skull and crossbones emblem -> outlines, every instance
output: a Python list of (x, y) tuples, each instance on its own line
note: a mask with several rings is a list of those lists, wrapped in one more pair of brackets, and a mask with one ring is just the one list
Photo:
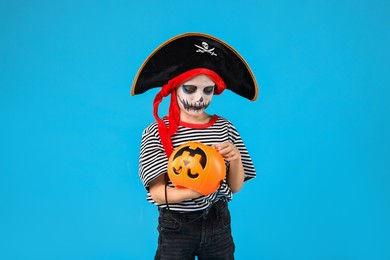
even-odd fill
[(202, 42), (202, 46), (200, 46), (196, 44), (194, 44), (198, 49), (197, 48), (196, 52), (204, 53), (208, 53), (213, 56), (217, 56), (217, 54), (212, 50), (216, 49), (214, 48), (209, 49), (209, 47), (208, 43), (204, 42)]

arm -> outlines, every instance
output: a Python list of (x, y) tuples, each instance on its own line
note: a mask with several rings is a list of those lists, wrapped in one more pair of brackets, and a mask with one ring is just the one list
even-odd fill
[(227, 180), (228, 184), (234, 194), (242, 188), (244, 181), (245, 176), (244, 169), (242, 164), (240, 151), (230, 142), (223, 142), (225, 143), (216, 144), (212, 147), (216, 148), (225, 160), (230, 162), (230, 167), (227, 176)]
[[(197, 198), (201, 196), (201, 194), (193, 190), (185, 188), (176, 188), (167, 186), (167, 193), (168, 203), (178, 203), (183, 201), (186, 200)], [(164, 204), (166, 203), (165, 196), (165, 177), (164, 175), (160, 175), (150, 183), (150, 187), (149, 190), (153, 200), (158, 204)]]

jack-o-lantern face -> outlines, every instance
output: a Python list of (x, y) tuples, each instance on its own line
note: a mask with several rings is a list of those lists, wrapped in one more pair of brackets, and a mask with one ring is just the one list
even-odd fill
[(205, 195), (209, 194), (218, 189), (221, 181), (225, 178), (226, 172), (226, 167), (222, 156), (213, 148), (200, 143), (192, 142), (188, 142), (178, 147), (171, 155), (168, 162), (168, 174), (171, 181), (177, 188), (186, 187), (195, 190)]
[(193, 179), (198, 178), (201, 173), (203, 173), (204, 169), (206, 165), (207, 159), (206, 155), (204, 151), (198, 147), (193, 150), (188, 146), (184, 146), (176, 152), (173, 159), (172, 168), (173, 172), (178, 175), (183, 173), (188, 175), (188, 177)]

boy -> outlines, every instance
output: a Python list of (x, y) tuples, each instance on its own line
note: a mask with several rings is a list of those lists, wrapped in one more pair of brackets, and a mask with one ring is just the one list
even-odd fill
[[(238, 53), (231, 47), (217, 38), (202, 33), (186, 33), (168, 40), (151, 54), (140, 68), (133, 85), (132, 94), (140, 94), (151, 88), (163, 86), (154, 101), (154, 114), (156, 121), (147, 127), (142, 134), (139, 167), (140, 178), (147, 191), (147, 200), (158, 206), (159, 214), (159, 233), (158, 246), (155, 259), (195, 259), (195, 255), (200, 259), (234, 259), (234, 242), (231, 234), (230, 215), (227, 203), (232, 200), (232, 193), (238, 192), (245, 181), (255, 177), (255, 169), (247, 150), (236, 128), (226, 119), (216, 115), (210, 115), (205, 112), (214, 94), (220, 94), (227, 88), (241, 96), (254, 101), (257, 97), (257, 83), (249, 67)], [(227, 173), (218, 190), (208, 195), (203, 195), (191, 189), (174, 187), (167, 176), (167, 163), (173, 149), (188, 141), (199, 142), (214, 147), (225, 160)], [(164, 97), (171, 95), (169, 115), (161, 119), (158, 115), (158, 107)]]

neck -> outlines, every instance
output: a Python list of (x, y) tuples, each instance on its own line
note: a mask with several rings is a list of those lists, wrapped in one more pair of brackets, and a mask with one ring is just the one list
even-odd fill
[(208, 114), (203, 112), (203, 113), (198, 116), (191, 116), (185, 113), (181, 113), (180, 117), (180, 121), (193, 124), (205, 124), (209, 122), (212, 116)]

